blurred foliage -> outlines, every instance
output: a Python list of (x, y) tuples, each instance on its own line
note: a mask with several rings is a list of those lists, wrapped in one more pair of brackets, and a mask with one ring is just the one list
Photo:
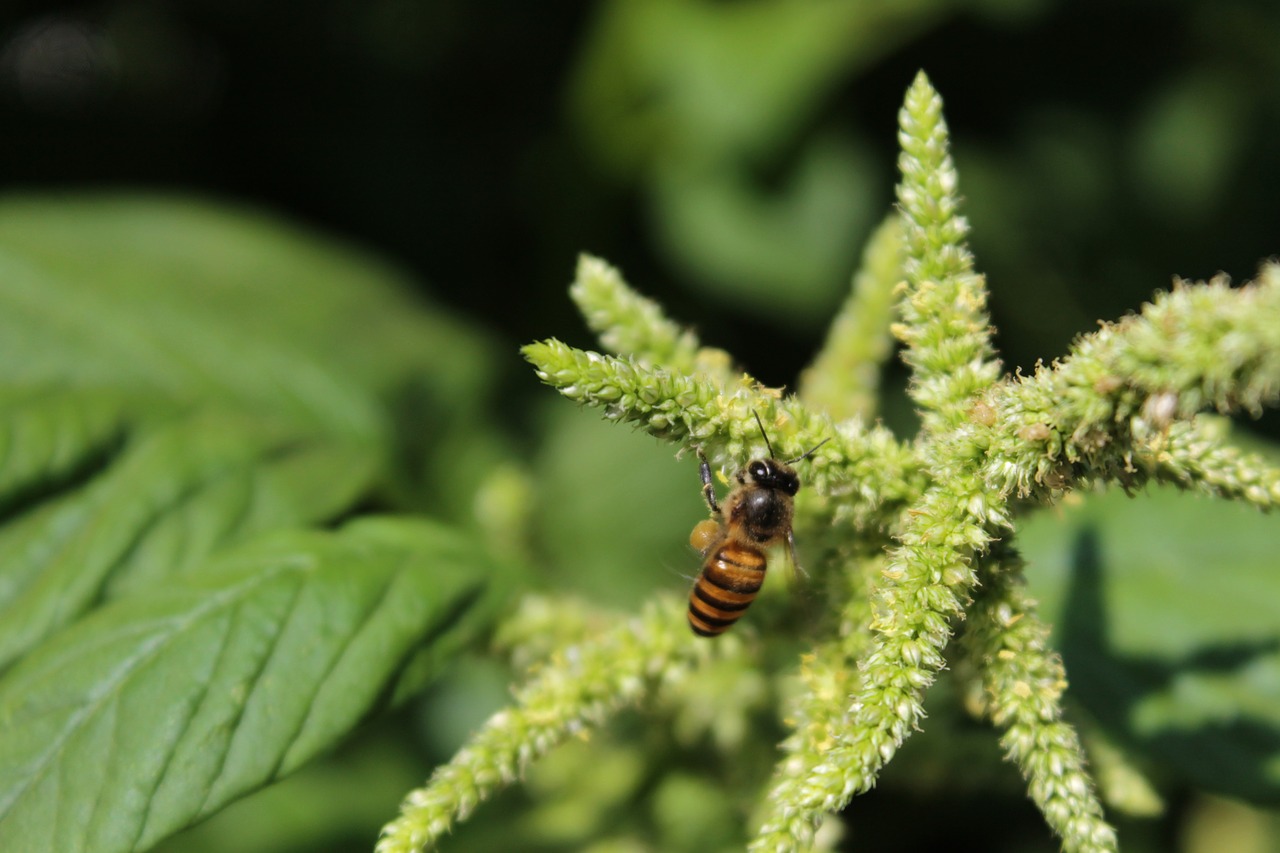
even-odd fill
[[(0, 189), (24, 193), (0, 210), (0, 239), (24, 260), (4, 267), (5, 292), (35, 294), (36, 313), (0, 315), (0, 361), (8, 381), (92, 377), (149, 397), (89, 401), (70, 463), (63, 444), (59, 483), (71, 489), (131, 429), (207, 395), (291, 417), (310, 412), (313, 455), (330, 468), (280, 466), (299, 525), (375, 508), (424, 512), (470, 531), (510, 562), (537, 566), (530, 584), (623, 605), (656, 587), (681, 590), (696, 567), (684, 539), (700, 510), (694, 463), (549, 398), (526, 373), (514, 348), (549, 331), (582, 328), (563, 294), (578, 251), (601, 253), (770, 385), (792, 385), (843, 297), (860, 248), (892, 198), (895, 114), (907, 83), (922, 66), (945, 94), (978, 265), (991, 281), (993, 319), (1007, 367), (1029, 367), (1102, 318), (1127, 312), (1175, 275), (1248, 277), (1275, 245), (1274, 199), (1280, 186), (1280, 7), (1268, 0), (1185, 3), (913, 0), (621, 0), (554, 4), (496, 0), (324, 0), (255, 4), (121, 0), (62, 5), (16, 0), (0, 9)], [(1130, 502), (1108, 496), (1030, 530), (1033, 590), (1056, 622), (1078, 700), (1127, 754), (1152, 764), (1168, 813), (1121, 831), (1128, 850), (1272, 850), (1280, 843), (1276, 818), (1197, 791), (1274, 801), (1212, 741), (1185, 738), (1178, 726), (1210, 719), (1235, 732), (1276, 718), (1275, 650), (1257, 640), (1272, 598), (1260, 592), (1274, 563), (1274, 525), (1226, 508), (1159, 497)], [(537, 770), (530, 794), (517, 790), (462, 829), (451, 849), (508, 849), (514, 833), (528, 850), (730, 849), (745, 806), (736, 798), (763, 778), (739, 779), (707, 741), (626, 723)], [(363, 850), (398, 798), (498, 703), (492, 674), (442, 679), (419, 704), (381, 721), (340, 753), (170, 843), (170, 849)], [(996, 850), (1054, 849), (995, 752), (968, 751), (963, 720), (938, 708), (877, 791), (852, 805), (848, 843), (860, 849), (935, 850), (940, 840)], [(237, 208), (86, 197), (84, 188), (116, 187), (236, 198)], [(353, 255), (238, 205), (268, 209), (370, 248), (396, 266)], [(742, 766), (763, 768), (776, 740), (772, 731), (741, 741)], [(1007, 778), (1012, 794), (984, 793), (980, 820), (967, 781)], [(152, 483), (205, 483), (152, 465)], [(1231, 720), (1213, 701), (1225, 692), (1249, 712)], [(157, 347), (140, 360), (114, 358), (140, 339)], [(1215, 658), (1186, 659), (1204, 641), (1223, 648)], [(901, 404), (884, 411), (895, 428), (911, 418)], [(586, 825), (614, 830), (587, 848)], [(594, 762), (612, 784), (590, 790)], [(23, 264), (57, 273), (29, 278)]]
[(0, 147), (10, 185), (50, 187), (121, 183), (198, 190), (258, 201), (373, 245), (408, 265), (441, 298), (480, 317), (509, 341), (524, 341), (574, 322), (560, 294), (571, 273), (568, 260), (584, 249), (609, 258), (678, 315), (698, 319), (714, 343), (753, 357), (751, 371), (772, 385), (788, 384), (813, 350), (867, 234), (891, 200), (894, 116), (907, 81), (923, 66), (948, 98), (977, 257), (993, 283), (993, 312), (1006, 359), (1024, 367), (1059, 351), (1097, 318), (1118, 316), (1176, 274), (1203, 279), (1222, 269), (1242, 280), (1272, 247), (1268, 215), (1280, 172), (1280, 155), (1270, 143), (1280, 123), (1280, 79), (1272, 46), (1280, 29), (1280, 10), (1268, 0), (1164, 5), (1036, 0), (889, 3), (864, 0), (686, 0), (542, 4), (416, 0), (285, 2), (263, 10), (234, 4), (105, 0), (90, 7), (16, 1), (0, 11)]
[(1119, 492), (1092, 497), (1065, 508), (1057, 520), (1044, 515), (1018, 535), (1031, 563), (1033, 586), (1055, 631), (1071, 678), (1072, 694), (1108, 732), (1123, 732), (1127, 746), (1181, 781), (1205, 789), (1268, 805), (1280, 805), (1280, 641), (1274, 631), (1275, 550), (1280, 524), (1246, 507), (1161, 490), (1132, 499)]
[(574, 77), (573, 108), (590, 147), (618, 180), (638, 182), (646, 190), (654, 232), (661, 248), (695, 283), (754, 312), (790, 323), (816, 320), (830, 304), (830, 286), (853, 266), (849, 236), (865, 230), (881, 208), (876, 163), (857, 133), (832, 127), (801, 133), (840, 81), (862, 70), (934, 22), (945, 4), (931, 0), (910, 3), (792, 2), (788, 0), (734, 4), (617, 0), (604, 4)]

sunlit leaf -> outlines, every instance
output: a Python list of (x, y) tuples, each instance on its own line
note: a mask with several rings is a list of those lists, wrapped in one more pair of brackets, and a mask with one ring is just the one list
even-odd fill
[(1243, 506), (1162, 490), (1129, 498), (1119, 492), (1090, 497), (1082, 504), (1036, 517), (1018, 537), (1030, 561), (1032, 588), (1055, 628), (1075, 697), (1124, 740), (1197, 786), (1261, 803), (1280, 803), (1280, 621), (1276, 618), (1280, 587), (1276, 548), (1280, 538), (1280, 519)]
[(333, 744), (378, 705), (408, 657), (424, 643), (455, 645), (479, 624), (466, 616), (478, 604), (490, 569), (478, 547), (446, 529), (422, 522), (378, 520), (353, 525), (338, 533), (302, 532), (272, 534), (185, 574), (119, 598), (49, 640), (0, 681), (0, 848), (9, 853), (141, 850), (233, 800), (292, 771)]
[(345, 507), (370, 480), (377, 459), (369, 446), (240, 416), (207, 414), (171, 422), (141, 435), (86, 482), (14, 514), (0, 529), (0, 664), (7, 663), (91, 605), (109, 586), (135, 586), (203, 561), (215, 549), (261, 531), (328, 519)]

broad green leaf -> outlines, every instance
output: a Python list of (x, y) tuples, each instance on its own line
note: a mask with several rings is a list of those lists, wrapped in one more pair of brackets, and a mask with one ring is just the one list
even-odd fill
[(1165, 490), (1156, 490), (1131, 498), (1111, 492), (1033, 519), (1018, 536), (1030, 564), (1031, 587), (1048, 619), (1056, 624), (1056, 640), (1066, 663), (1073, 695), (1123, 740), (1200, 787), (1260, 803), (1280, 804), (1280, 563), (1280, 517), (1261, 514), (1249, 507)]
[(0, 529), (0, 666), (8, 663), (53, 631), (75, 618), (107, 591), (136, 586), (202, 562), (214, 549), (265, 530), (327, 520), (346, 508), (371, 479), (378, 459), (366, 444), (243, 416), (215, 412), (198, 414), (139, 433), (91, 479), (11, 517)]
[(279, 853), (286, 851), (354, 850), (364, 853), (372, 849), (371, 838), (402, 801), (405, 792), (421, 784), (424, 773), (421, 753), (404, 746), (412, 736), (401, 728), (363, 727), (356, 736), (333, 755), (311, 763), (288, 778), (233, 803), (206, 820), (163, 841), (154, 851), (161, 853)]
[(459, 516), (471, 511), (483, 461), (498, 455), (492, 433), (476, 427), (490, 366), (485, 343), (458, 322), (411, 299), (405, 277), (367, 256), (247, 210), (155, 196), (88, 195), (51, 198), (11, 197), (0, 201), (0, 497), (0, 668), (102, 598), (200, 562), (214, 549), (270, 528), (328, 521), (377, 486), (390, 501)]
[(111, 853), (144, 849), (240, 796), (285, 775), (328, 748), (377, 706), (408, 657), (424, 643), (455, 646), (479, 626), (475, 617), (490, 569), (483, 553), (469, 541), (437, 525), (414, 521), (381, 520), (353, 524), (337, 533), (287, 532), (265, 536), (190, 572), (120, 597), (44, 643), (0, 681), (0, 848), (8, 853)]
[(115, 387), (162, 395), (181, 401), (217, 399), (254, 410), (321, 423), (335, 430), (370, 435), (386, 428), (377, 398), (401, 392), (407, 383), (425, 383), (440, 397), (454, 399), (482, 383), (490, 365), (480, 341), (457, 322), (411, 299), (405, 277), (370, 257), (252, 211), (172, 198), (140, 196), (87, 195), (63, 198), (11, 197), (0, 202), (0, 367), (7, 383), (85, 387)]
[(128, 425), (127, 410), (140, 402), (133, 397), (109, 390), (72, 393), (50, 386), (0, 386), (0, 506), (8, 508), (77, 475), (124, 440)]

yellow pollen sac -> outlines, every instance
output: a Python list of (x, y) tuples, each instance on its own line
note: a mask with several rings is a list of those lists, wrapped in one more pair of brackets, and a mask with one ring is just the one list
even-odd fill
[(720, 534), (720, 524), (713, 520), (707, 519), (697, 523), (690, 534), (689, 541), (691, 546), (699, 552), (705, 552)]

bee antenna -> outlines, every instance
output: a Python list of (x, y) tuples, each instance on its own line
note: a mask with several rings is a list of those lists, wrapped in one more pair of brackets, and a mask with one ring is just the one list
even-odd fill
[(829, 437), (820, 442), (798, 457), (787, 461), (786, 464), (790, 465), (803, 460), (809, 457), (818, 449), (831, 440)]
[(756, 420), (769, 453), (770, 459), (777, 458), (768, 437), (760, 417), (757, 410), (753, 410), (753, 414)]
[[(776, 458), (776, 454), (773, 449), (758, 412), (759, 411), (753, 410), (753, 414), (756, 420), (769, 453), (771, 459)], [(817, 450), (831, 440), (830, 437), (824, 439), (796, 458), (785, 461), (789, 465), (801, 461), (809, 457)]]

